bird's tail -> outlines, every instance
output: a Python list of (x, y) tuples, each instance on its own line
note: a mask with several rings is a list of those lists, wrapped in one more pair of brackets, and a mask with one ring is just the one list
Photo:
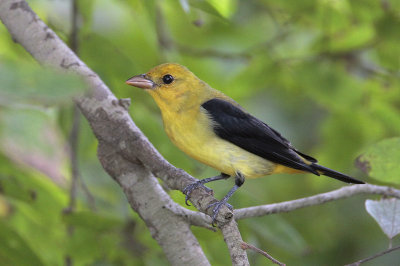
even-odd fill
[(333, 170), (317, 164), (314, 163), (310, 165), (314, 168), (319, 174), (334, 178), (341, 181), (348, 183), (359, 184), (365, 184), (365, 182), (361, 181), (349, 176)]

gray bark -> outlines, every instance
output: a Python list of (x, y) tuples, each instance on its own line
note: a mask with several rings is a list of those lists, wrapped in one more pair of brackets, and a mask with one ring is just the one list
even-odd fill
[(348, 186), (332, 191), (304, 198), (283, 202), (259, 206), (250, 207), (236, 210), (234, 212), (234, 216), (236, 220), (248, 218), (252, 217), (256, 217), (279, 213), (289, 212), (298, 209), (311, 206), (323, 204), (330, 201), (346, 198), (361, 194), (369, 194), (382, 195), (390, 197), (400, 198), (400, 190), (395, 189), (390, 187), (367, 184), (363, 184), (361, 185), (354, 185)]

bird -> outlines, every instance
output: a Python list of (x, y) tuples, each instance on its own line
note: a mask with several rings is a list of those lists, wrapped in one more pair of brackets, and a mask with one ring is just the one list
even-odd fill
[(183, 189), (186, 205), (193, 190), (210, 182), (235, 177), (235, 184), (227, 194), (221, 200), (209, 205), (208, 208), (213, 208), (212, 225), (215, 221), (221, 207), (225, 205), (232, 209), (228, 201), (237, 189), (242, 186), (246, 178), (257, 178), (279, 173), (311, 173), (318, 176), (323, 175), (348, 183), (364, 184), (364, 182), (344, 174), (320, 165), (316, 159), (299, 151), (284, 137), (276, 130), (249, 113), (236, 102), (225, 94), (213, 88), (200, 79), (187, 68), (175, 63), (166, 63), (154, 67), (146, 73), (134, 76), (127, 80), (126, 84), (143, 89), (151, 95), (160, 109), (165, 131), (170, 139), (178, 148), (191, 157), (219, 171), (220, 175), (203, 179), (189, 185)]

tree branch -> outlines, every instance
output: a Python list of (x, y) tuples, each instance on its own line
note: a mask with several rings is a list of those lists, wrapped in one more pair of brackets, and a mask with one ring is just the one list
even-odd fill
[(246, 250), (242, 249), (241, 244), (243, 241), (241, 237), (241, 235), (236, 222), (234, 219), (231, 219), (230, 222), (223, 225), (219, 227), (221, 230), (224, 237), (224, 240), (227, 245), (230, 252), (231, 259), (232, 263), (232, 265), (250, 265), (248, 260)]
[(234, 216), (236, 220), (252, 217), (257, 217), (271, 214), (287, 212), (302, 208), (311, 206), (318, 205), (331, 201), (349, 197), (360, 194), (375, 194), (388, 196), (393, 197), (400, 198), (400, 190), (397, 190), (390, 187), (383, 186), (379, 186), (367, 184), (361, 185), (354, 185), (343, 187), (337, 190), (308, 197), (279, 203), (265, 205), (246, 208), (238, 209), (234, 211)]
[(164, 206), (170, 210), (170, 211), (186, 220), (190, 225), (198, 226), (199, 227), (203, 227), (212, 231), (216, 232), (216, 228), (211, 226), (212, 221), (211, 217), (206, 215), (203, 213), (194, 211), (184, 208), (183, 209), (180, 205), (174, 204), (168, 204)]
[(282, 263), (274, 258), (265, 251), (258, 248), (252, 245), (245, 242), (242, 242), (242, 248), (245, 249), (250, 249), (258, 253), (272, 261), (275, 264), (277, 264), (281, 266), (285, 266), (287, 264)]
[[(44, 22), (40, 20), (25, 1), (19, 0), (1, 0), (0, 5), (0, 18), (9, 31), (13, 39), (20, 44), (41, 64), (66, 71), (72, 71), (84, 78), (91, 90), (90, 95), (75, 99), (82, 113), (88, 121), (99, 143), (98, 150), (98, 157), (104, 168), (121, 186), (132, 208), (137, 211), (149, 228), (152, 236), (157, 240), (172, 265), (210, 265), (207, 260), (198, 242), (190, 230), (190, 225), (181, 217), (176, 215), (164, 206), (175, 204), (161, 187), (154, 176), (161, 178), (170, 188), (180, 190), (196, 180), (185, 172), (176, 168), (164, 159), (136, 126), (126, 110), (126, 105), (117, 100), (100, 78), (75, 55)], [(246, 252), (240, 248), (241, 237), (236, 224), (232, 219), (232, 212), (224, 205), (217, 218), (217, 224), (221, 229), (228, 246), (233, 264), (238, 265), (249, 265)], [(201, 211), (210, 215), (212, 210), (206, 210), (209, 204), (217, 200), (203, 188), (194, 190), (190, 198), (193, 205)]]
[(358, 261), (350, 264), (345, 265), (347, 266), (357, 266), (363, 263), (367, 262), (376, 258), (384, 255), (396, 250), (399, 250), (400, 248), (400, 246), (395, 246), (397, 247), (390, 248), (379, 253), (373, 255), (369, 257)]

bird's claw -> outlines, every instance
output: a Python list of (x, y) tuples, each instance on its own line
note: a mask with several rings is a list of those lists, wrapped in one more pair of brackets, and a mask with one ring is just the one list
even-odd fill
[(190, 184), (184, 188), (182, 192), (186, 195), (185, 200), (186, 205), (189, 206), (191, 205), (188, 202), (190, 194), (196, 189), (201, 186), (209, 193), (213, 192), (212, 191), (211, 189), (204, 186), (203, 182), (199, 181), (195, 182), (191, 184)]
[(208, 205), (207, 209), (208, 209), (214, 206), (213, 210), (213, 214), (211, 218), (212, 218), (212, 226), (214, 227), (216, 226), (215, 221), (216, 223), (216, 218), (218, 214), (221, 207), (225, 205), (226, 206), (232, 211), (233, 211), (233, 206), (226, 202), (227, 201), (222, 200), (221, 201), (217, 201)]

